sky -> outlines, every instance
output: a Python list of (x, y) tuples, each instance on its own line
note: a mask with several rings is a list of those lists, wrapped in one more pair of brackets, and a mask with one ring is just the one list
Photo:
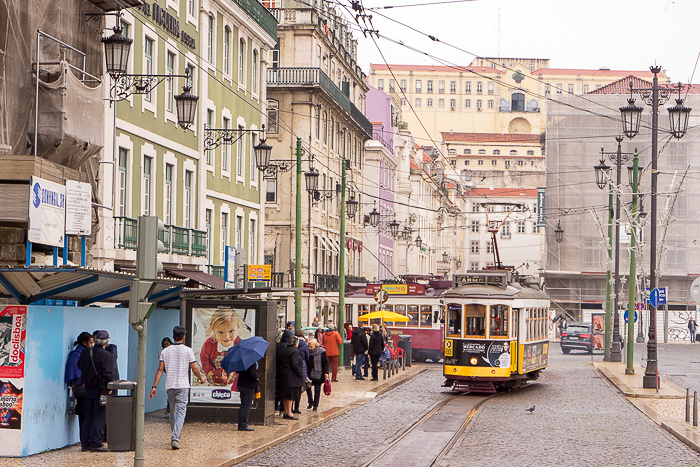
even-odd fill
[[(371, 25), (380, 32), (376, 43), (363, 37), (358, 29), (353, 30), (353, 36), (359, 39), (358, 63), (366, 73), (372, 63), (409, 64), (441, 64), (440, 59), (453, 64), (466, 65), (476, 56), (492, 57), (549, 58), (551, 68), (571, 68), (598, 69), (602, 67), (619, 70), (646, 70), (655, 63), (663, 67), (672, 81), (700, 83), (700, 68), (694, 72), (700, 53), (700, 36), (694, 26), (700, 18), (700, 0), (479, 0), (424, 6), (398, 6), (451, 0), (361, 0), (364, 8), (394, 6), (398, 8), (372, 10)], [(348, 9), (338, 8), (349, 19), (350, 0), (337, 0), (340, 5), (348, 5)], [(398, 41), (420, 51), (416, 52), (390, 41)], [(432, 35), (441, 42), (436, 42), (421, 33)], [(415, 31), (396, 22), (403, 23), (421, 32)]]

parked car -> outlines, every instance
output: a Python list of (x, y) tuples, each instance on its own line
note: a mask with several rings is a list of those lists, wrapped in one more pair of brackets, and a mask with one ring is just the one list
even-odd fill
[(562, 333), (560, 343), (563, 354), (569, 354), (571, 350), (584, 350), (591, 354), (593, 350), (593, 339), (592, 324), (584, 323), (570, 323)]

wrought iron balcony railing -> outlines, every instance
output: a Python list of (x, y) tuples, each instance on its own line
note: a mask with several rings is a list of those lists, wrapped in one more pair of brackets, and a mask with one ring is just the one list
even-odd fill
[[(165, 248), (164, 253), (169, 253), (190, 256), (206, 256), (206, 231), (201, 231), (193, 229), (169, 225), (165, 225), (165, 229), (160, 233), (160, 238)], [(137, 219), (126, 217), (115, 217), (115, 239), (114, 244), (116, 249), (128, 249), (135, 250), (137, 247)]]

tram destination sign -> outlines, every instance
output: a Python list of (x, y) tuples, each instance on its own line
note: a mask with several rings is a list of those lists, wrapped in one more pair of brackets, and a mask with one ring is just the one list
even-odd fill
[(425, 295), (425, 290), (422, 284), (412, 283), (407, 284), (367, 284), (365, 292), (366, 295), (375, 295), (379, 290), (383, 290), (390, 295)]
[(455, 288), (467, 285), (486, 285), (497, 286), (505, 289), (510, 281), (510, 271), (494, 271), (492, 272), (457, 274), (453, 275), (453, 287)]

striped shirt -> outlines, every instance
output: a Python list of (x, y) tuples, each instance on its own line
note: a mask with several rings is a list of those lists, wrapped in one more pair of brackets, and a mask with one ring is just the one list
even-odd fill
[(182, 344), (174, 344), (161, 351), (160, 360), (164, 363), (166, 375), (165, 389), (183, 389), (190, 388), (189, 371), (190, 364), (196, 361), (192, 349)]

